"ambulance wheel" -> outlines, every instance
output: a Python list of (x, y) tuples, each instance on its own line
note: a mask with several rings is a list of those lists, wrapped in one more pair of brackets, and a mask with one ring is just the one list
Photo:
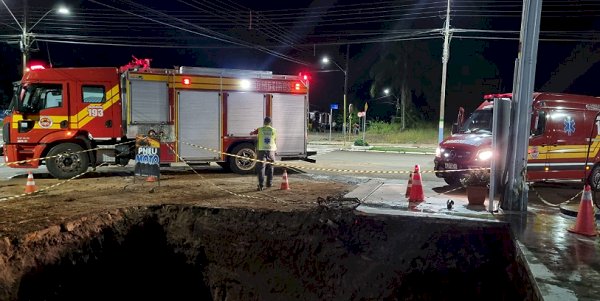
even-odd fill
[(255, 171), (256, 161), (250, 160), (257, 158), (257, 154), (255, 150), (255, 146), (250, 143), (242, 143), (233, 148), (231, 153), (238, 156), (243, 157), (244, 158), (234, 157), (230, 157), (228, 161), (231, 171), (237, 174), (251, 174)]
[(46, 160), (47, 168), (51, 175), (59, 179), (68, 179), (87, 171), (89, 164), (89, 158), (88, 153), (83, 153), (83, 148), (77, 144), (71, 143), (64, 143), (54, 146), (48, 153), (48, 157), (57, 156)]
[(592, 170), (592, 171), (589, 177), (589, 180), (591, 188), (594, 191), (600, 191), (600, 165), (596, 165)]
[(450, 186), (455, 187), (461, 186), (462, 185), (460, 181), (460, 176), (456, 175), (450, 175), (446, 177), (444, 177), (444, 181)]

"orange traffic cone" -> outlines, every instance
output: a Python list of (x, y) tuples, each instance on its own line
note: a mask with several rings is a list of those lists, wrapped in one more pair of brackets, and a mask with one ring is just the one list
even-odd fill
[(412, 184), (413, 172), (410, 172), (409, 178), (406, 191), (405, 196), (407, 198), (409, 198), (411, 190)]
[(290, 189), (288, 181), (288, 178), (287, 171), (284, 167), (283, 176), (283, 182), (281, 184), (280, 190), (288, 190)]
[(36, 187), (32, 172), (30, 171), (29, 171), (25, 189), (25, 193), (32, 193), (36, 191), (37, 189), (37, 187)]
[(155, 182), (157, 181), (157, 177), (155, 176), (151, 176), (153, 175), (149, 176), (146, 178), (146, 182)]
[(590, 185), (585, 185), (580, 204), (575, 226), (567, 231), (588, 236), (596, 236), (597, 234), (595, 219), (594, 210), (592, 203), (591, 189)]
[(421, 177), (419, 171), (419, 165), (415, 165), (415, 169), (413, 175), (411, 188), (409, 198), (409, 202), (420, 202), (424, 201), (424, 194), (422, 185), (421, 181)]

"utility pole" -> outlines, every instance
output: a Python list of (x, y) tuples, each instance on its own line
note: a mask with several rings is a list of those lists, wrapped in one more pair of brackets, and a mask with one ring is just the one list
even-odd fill
[(24, 13), (22, 31), (21, 43), (22, 59), (22, 65), (23, 75), (26, 71), (28, 58), (30, 47), (27, 30), (27, 16), (28, 0), (24, 0)]
[(21, 30), (20, 47), (22, 54), (22, 65), (23, 75), (27, 70), (27, 64), (29, 53), (31, 50), (31, 45), (34, 40), (34, 35), (30, 35), (30, 31), (39, 23), (50, 13), (55, 10), (62, 14), (70, 14), (69, 9), (63, 6), (56, 8), (52, 8), (49, 10), (30, 27), (28, 27), (28, 0), (23, 0), (24, 8), (23, 20), (23, 24), (20, 23), (4, 0), (0, 0), (0, 2), (6, 9)]
[(405, 99), (402, 99), (401, 106), (402, 123), (402, 127), (401, 130), (404, 131), (406, 127), (405, 118)]
[[(524, 0), (523, 5), (519, 49), (516, 67), (515, 80), (516, 84), (513, 88), (513, 103), (516, 107), (511, 129), (512, 141), (517, 142), (509, 150), (507, 164), (514, 166), (507, 179), (504, 197), (501, 207), (505, 210), (516, 211), (527, 211), (528, 188), (526, 178), (527, 153), (529, 142), (531, 107), (535, 77), (535, 71), (537, 59), (542, 0)], [(511, 162), (511, 158), (516, 158)]]
[(344, 105), (343, 124), (342, 128), (344, 135), (344, 146), (345, 146), (347, 134), (347, 125), (346, 127), (347, 119), (347, 88), (349, 65), (349, 44), (347, 44), (346, 51), (346, 61), (345, 63), (346, 65), (344, 69), (344, 100), (343, 98)]
[(407, 72), (408, 68), (408, 61), (406, 51), (403, 51), (403, 61), (404, 67), (403, 78), (401, 86), (401, 93), (400, 91), (401, 102), (402, 125), (401, 131), (402, 130), (403, 132), (406, 128), (406, 122), (405, 114), (406, 102), (408, 99), (408, 92), (407, 94), (408, 89), (407, 84), (408, 86), (408, 76)]
[(444, 125), (445, 103), (446, 86), (447, 70), (447, 64), (449, 59), (450, 27), (450, 0), (447, 0), (447, 6), (444, 36), (443, 54), (442, 61), (442, 80), (441, 84), (440, 107), (440, 114), (438, 128), (439, 128), (438, 139), (438, 143), (442, 142), (444, 134)]

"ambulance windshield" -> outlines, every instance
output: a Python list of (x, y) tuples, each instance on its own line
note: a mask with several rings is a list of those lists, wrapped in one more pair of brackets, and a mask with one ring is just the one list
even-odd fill
[(493, 109), (483, 109), (474, 111), (470, 117), (466, 120), (459, 132), (468, 134), (471, 133), (483, 133), (492, 134), (492, 123)]

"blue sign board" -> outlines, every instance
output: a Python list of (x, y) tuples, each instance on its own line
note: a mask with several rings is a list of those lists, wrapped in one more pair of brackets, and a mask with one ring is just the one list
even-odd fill
[(331, 104), (331, 109), (334, 110), (338, 110), (338, 104)]

